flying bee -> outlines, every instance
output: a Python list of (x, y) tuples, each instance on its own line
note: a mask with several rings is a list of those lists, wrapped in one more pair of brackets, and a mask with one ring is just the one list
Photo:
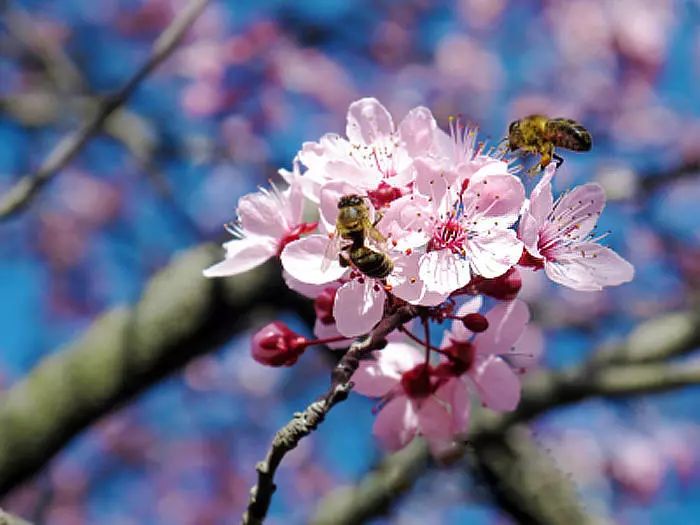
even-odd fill
[(332, 236), (323, 258), (322, 269), (327, 269), (332, 261), (337, 258), (342, 267), (351, 264), (358, 270), (367, 276), (382, 279), (389, 275), (393, 269), (393, 262), (385, 252), (386, 239), (376, 228), (376, 222), (372, 222), (370, 210), (364, 198), (360, 195), (352, 194), (341, 197), (338, 202), (338, 212), (335, 231)]
[(592, 146), (592, 139), (590, 133), (579, 123), (571, 119), (557, 118), (551, 119), (543, 115), (531, 115), (510, 123), (506, 140), (510, 151), (515, 151), (519, 150), (523, 152), (540, 155), (540, 161), (527, 172), (533, 177), (538, 168), (543, 170), (553, 159), (557, 164), (557, 168), (563, 163), (563, 159), (553, 151), (556, 146), (574, 151), (589, 151)]

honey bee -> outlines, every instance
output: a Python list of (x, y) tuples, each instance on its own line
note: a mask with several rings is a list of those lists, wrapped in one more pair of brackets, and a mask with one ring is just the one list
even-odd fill
[(557, 118), (551, 119), (543, 115), (531, 115), (515, 121), (509, 125), (507, 141), (510, 151), (519, 151), (540, 155), (540, 161), (527, 172), (532, 176), (539, 169), (544, 169), (553, 159), (557, 164), (557, 168), (563, 163), (563, 159), (553, 151), (556, 146), (574, 151), (589, 151), (592, 146), (592, 139), (590, 133), (579, 123), (571, 119)]
[[(327, 269), (331, 262), (337, 257), (341, 266), (347, 266), (351, 264), (362, 273), (370, 277), (382, 279), (389, 275), (393, 269), (393, 262), (385, 252), (386, 239), (376, 228), (376, 222), (372, 222), (369, 208), (364, 198), (359, 195), (354, 194), (341, 197), (338, 202), (338, 215), (336, 221), (336, 229), (327, 248), (323, 258), (322, 269)], [(366, 246), (370, 243), (373, 247)]]

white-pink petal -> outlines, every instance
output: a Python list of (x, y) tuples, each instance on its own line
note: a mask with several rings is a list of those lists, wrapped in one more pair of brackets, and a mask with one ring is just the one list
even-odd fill
[(518, 262), (522, 254), (522, 243), (517, 237), (515, 231), (507, 229), (495, 230), (475, 236), (466, 243), (468, 254), (473, 272), (487, 278), (494, 278), (502, 275), (512, 266)]
[(474, 340), (477, 354), (507, 354), (521, 336), (530, 318), (529, 309), (524, 301), (516, 299), (508, 302), (500, 302), (485, 314), (488, 324), (487, 330), (477, 335)]
[[(457, 178), (457, 173), (446, 169), (444, 165), (433, 158), (422, 157), (414, 159), (414, 165), (416, 173), (415, 190), (421, 194), (431, 199), (433, 209), (442, 205), (444, 200), (448, 195), (448, 188), (454, 185)], [(444, 207), (449, 209), (449, 203)]]
[(469, 389), (465, 381), (460, 378), (454, 378), (438, 389), (436, 393), (436, 396), (446, 401), (451, 408), (451, 430), (452, 434), (463, 434), (468, 431), (469, 425), (471, 402)]
[(524, 246), (530, 254), (538, 258), (542, 258), (538, 248), (538, 244), (540, 236), (540, 231), (541, 223), (537, 221), (535, 217), (526, 210), (521, 217), (518, 227), (518, 237), (522, 242)]
[(411, 110), (401, 122), (398, 129), (400, 137), (409, 155), (415, 157), (422, 155), (427, 154), (432, 147), (434, 133), (437, 128), (437, 124), (430, 110), (425, 107), (419, 106)]
[(419, 277), (424, 283), (427, 290), (441, 294), (450, 293), (464, 286), (469, 283), (471, 276), (469, 265), (469, 261), (454, 254), (448, 249), (443, 249), (424, 254), (419, 261)]
[(521, 389), (520, 380), (507, 363), (495, 355), (484, 357), (477, 357), (472, 367), (468, 373), (476, 386), (480, 399), (486, 407), (499, 411), (510, 411), (515, 409), (519, 402)]
[(576, 187), (561, 197), (553, 214), (553, 221), (555, 225), (568, 224), (572, 223), (576, 224), (576, 237), (581, 240), (588, 235), (595, 225), (605, 205), (605, 193), (603, 187), (596, 183), (588, 183)]
[(405, 343), (391, 342), (383, 350), (374, 352), (372, 359), (361, 360), (358, 370), (352, 375), (352, 380), (355, 385), (354, 390), (360, 394), (372, 397), (382, 397), (399, 383), (402, 373), (410, 370), (423, 361), (424, 357), (413, 345)]
[(342, 285), (337, 291), (333, 308), (333, 313), (339, 333), (347, 337), (355, 337), (368, 333), (382, 318), (386, 296), (385, 291), (372, 279), (366, 278), (362, 284), (356, 279)]
[(394, 258), (394, 269), (391, 275), (387, 277), (387, 283), (392, 286), (392, 293), (396, 296), (412, 304), (427, 306), (435, 306), (446, 300), (450, 293), (440, 293), (428, 291), (424, 283), (419, 277), (419, 262), (422, 256), (419, 252), (414, 252), (409, 255), (400, 255)]
[(382, 175), (380, 171), (376, 169), (369, 169), (365, 166), (351, 161), (353, 160), (349, 157), (341, 160), (333, 160), (327, 163), (325, 173), (328, 181), (338, 181), (350, 183), (356, 187), (364, 190), (373, 189), (379, 184), (382, 179)]
[(389, 450), (394, 451), (401, 449), (415, 437), (417, 430), (418, 419), (412, 404), (406, 396), (397, 396), (388, 402), (377, 414), (373, 428), (373, 433), (384, 447)]
[(434, 394), (424, 399), (412, 400), (417, 415), (419, 432), (427, 439), (429, 443), (434, 443), (439, 447), (445, 443), (451, 441), (453, 436), (452, 429), (452, 419), (448, 403)]
[(504, 358), (514, 369), (518, 373), (523, 373), (537, 365), (544, 350), (545, 346), (543, 333), (541, 328), (533, 324), (528, 324), (524, 329), (523, 333), (513, 346), (512, 351), (507, 354)]
[(555, 168), (554, 164), (550, 164), (545, 170), (540, 180), (532, 191), (529, 200), (529, 212), (536, 223), (539, 225), (543, 224), (546, 218), (553, 206), (553, 197), (552, 193), (551, 180), (555, 172)]
[(506, 163), (490, 163), (475, 173), (470, 180), (469, 186), (463, 197), (465, 209), (473, 210), (470, 214), (475, 222), (469, 225), (471, 230), (484, 231), (494, 228), (507, 228), (516, 221), (520, 213), (525, 197), (524, 188), (519, 178), (507, 173), (492, 174), (493, 166), (498, 166)]
[(364, 98), (352, 103), (349, 108), (347, 116), (347, 121), (346, 134), (350, 141), (355, 144), (359, 144), (370, 145), (378, 139), (389, 136), (394, 130), (394, 124), (391, 116), (384, 106), (375, 98)]
[(429, 227), (432, 214), (432, 207), (428, 201), (427, 197), (417, 194), (408, 194), (394, 200), (384, 212), (382, 218), (377, 227), (391, 242), (392, 247), (401, 251), (418, 248), (426, 244), (429, 239)]
[(275, 198), (273, 192), (256, 192), (242, 196), (239, 200), (237, 214), (243, 230), (248, 234), (271, 237), (280, 240), (294, 225), (290, 225), (286, 203), (281, 199)]
[(326, 235), (315, 234), (299, 239), (288, 244), (281, 253), (281, 261), (284, 268), (293, 278), (308, 284), (323, 284), (338, 280), (346, 273), (347, 269), (340, 266), (339, 262), (335, 260), (331, 261), (327, 269), (322, 269), (323, 257), (330, 240)]
[(204, 270), (202, 274), (206, 277), (221, 277), (234, 275), (242, 273), (262, 264), (277, 253), (277, 244), (275, 240), (269, 237), (251, 236), (240, 239), (236, 239), (228, 242), (223, 245), (226, 250), (226, 258), (222, 261)]
[(555, 261), (545, 260), (545, 271), (549, 278), (558, 283), (579, 291), (595, 291), (600, 290), (604, 287), (618, 285), (632, 280), (634, 276), (634, 267), (627, 261), (611, 249), (593, 242), (573, 244), (567, 251), (559, 250)]
[(300, 281), (290, 275), (287, 271), (283, 269), (282, 274), (284, 281), (288, 288), (310, 299), (315, 299), (322, 291), (330, 286), (340, 286), (333, 283), (310, 284)]

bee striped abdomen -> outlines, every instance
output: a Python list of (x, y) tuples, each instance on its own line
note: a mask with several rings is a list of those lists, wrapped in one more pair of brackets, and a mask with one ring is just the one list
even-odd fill
[(548, 121), (546, 125), (546, 130), (547, 138), (551, 141), (553, 145), (574, 151), (587, 151), (591, 149), (592, 145), (592, 139), (590, 133), (581, 125), (577, 122), (570, 119), (556, 118)]
[(393, 269), (393, 263), (387, 255), (364, 246), (350, 248), (349, 255), (350, 259), (360, 272), (370, 277), (381, 279), (389, 275)]

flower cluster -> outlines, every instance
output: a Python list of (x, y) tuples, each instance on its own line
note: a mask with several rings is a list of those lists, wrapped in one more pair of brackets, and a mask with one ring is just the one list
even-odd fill
[[(355, 101), (348, 110), (346, 137), (328, 133), (317, 142), (304, 143), (290, 171), (279, 171), (289, 188), (265, 190), (241, 198), (237, 210), (239, 222), (229, 230), (237, 237), (225, 244), (226, 259), (205, 271), (206, 277), (241, 274), (274, 256), (280, 257), (288, 287), (314, 300), (317, 318), (314, 331), (319, 340), (307, 340), (278, 322), (267, 326), (253, 338), (253, 355), (258, 361), (273, 366), (292, 365), (308, 345), (323, 343), (336, 348), (348, 347), (352, 338), (369, 333), (383, 317), (404, 304), (415, 304), (426, 333), (422, 340), (403, 325), (384, 349), (362, 363), (353, 378), (357, 392), (381, 398), (374, 432), (389, 449), (398, 449), (420, 433), (438, 452), (467, 430), (472, 393), (492, 410), (513, 410), (518, 404), (520, 389), (519, 375), (531, 366), (538, 352), (524, 335), (529, 314), (526, 304), (516, 298), (521, 285), (518, 266), (542, 269), (552, 281), (577, 290), (597, 290), (633, 279), (633, 267), (591, 234), (606, 200), (601, 186), (591, 183), (579, 186), (555, 200), (552, 194), (553, 165), (549, 166), (528, 198), (515, 168), (498, 152), (477, 144), (476, 132), (451, 119), (448, 133), (442, 130), (427, 107), (415, 108), (396, 126), (389, 112), (373, 97)], [(367, 224), (352, 225), (368, 231), (351, 237), (336, 230), (340, 199), (350, 195), (359, 195), (367, 212)], [(367, 242), (367, 253), (380, 258), (389, 273), (376, 278), (347, 256), (348, 246)], [(429, 325), (453, 320), (439, 347), (430, 345)], [(303, 220), (304, 201), (310, 202), (318, 213), (312, 222)], [(483, 295), (500, 301), (482, 315)]]

